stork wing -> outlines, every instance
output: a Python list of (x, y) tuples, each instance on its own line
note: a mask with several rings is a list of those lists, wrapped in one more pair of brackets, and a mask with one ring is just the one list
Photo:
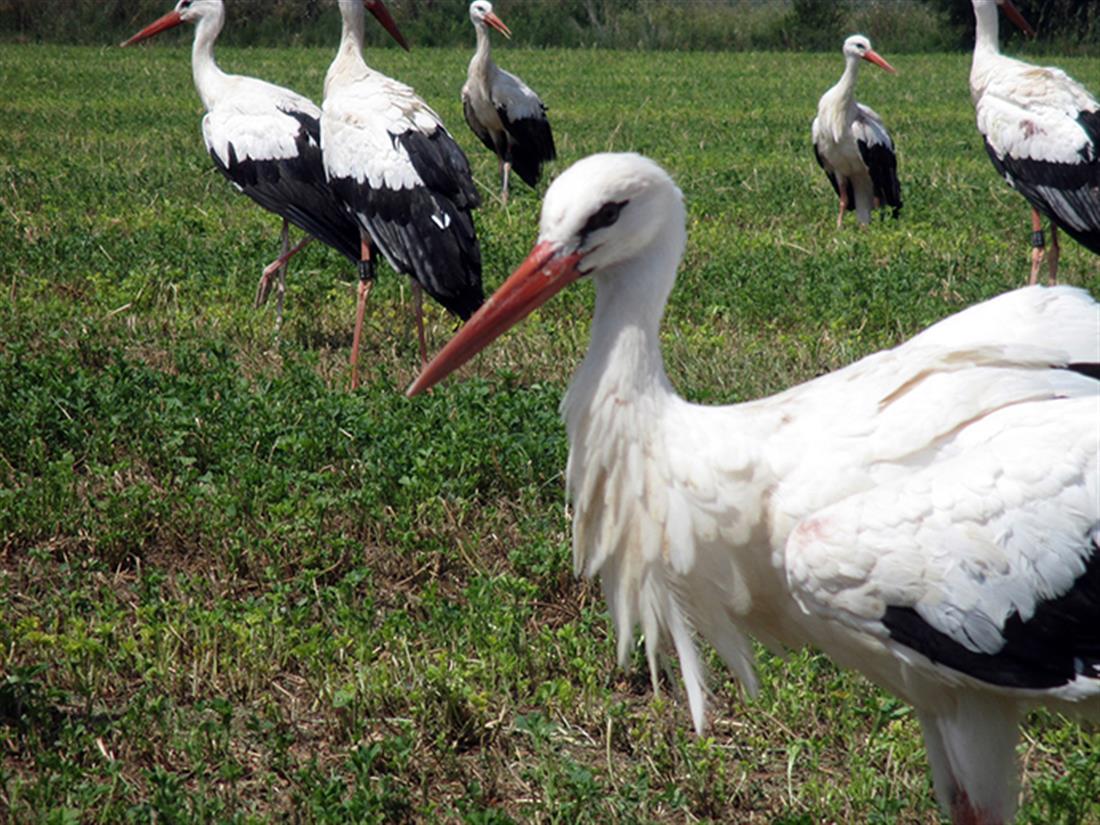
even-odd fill
[(491, 101), (509, 137), (511, 161), (516, 171), (529, 186), (536, 186), (542, 163), (556, 158), (556, 149), (551, 128), (546, 115), (546, 109), (539, 97), (518, 77), (498, 68), (491, 78), (490, 87)]
[(1100, 692), (1100, 391), (1089, 396), (1042, 401), (1005, 408), (966, 428), (957, 439), (954, 458), (838, 502), (802, 520), (786, 544), (786, 570), (791, 590), (803, 609), (823, 620), (820, 643), (827, 649), (846, 646), (850, 654), (866, 643), (885, 645), (908, 666), (929, 670), (949, 681), (963, 676), (1006, 689), (1052, 690), (1069, 699)]
[(278, 87), (257, 81), (249, 84), (239, 83), (233, 96), (220, 102), (204, 118), (202, 124), (204, 140), (215, 166), (235, 187), (266, 209), (289, 220), (300, 228), (354, 260), (358, 254), (358, 229), (327, 185), (320, 149), (319, 120), (320, 110), (307, 99)]
[(413, 275), (438, 302), (465, 319), (483, 302), (480, 254), (470, 210), (480, 204), (467, 159), (434, 112), (407, 87), (387, 78), (369, 85), (361, 84), (346, 93), (327, 97), (322, 118), (322, 145), (327, 176), (335, 192), (351, 209), (396, 270)]
[(487, 148), (491, 151), (496, 152), (496, 147), (490, 133), (477, 117), (473, 106), (465, 89), (464, 88), (462, 96), (464, 117), (470, 129)]
[(897, 175), (897, 159), (893, 142), (879, 115), (867, 106), (857, 103), (857, 115), (852, 125), (852, 131), (862, 158), (870, 173), (875, 195), (883, 204), (893, 207), (893, 213), (896, 218), (902, 205), (899, 182)]
[(990, 82), (976, 104), (977, 124), (992, 162), (1002, 176), (1035, 206), (1090, 249), (1100, 253), (1100, 104), (1082, 87), (1059, 70), (1021, 65), (1018, 69)]
[(836, 176), (828, 166), (821, 152), (819, 144), (819, 122), (816, 117), (811, 126), (812, 142), (815, 159), (824, 172), (838, 197), (840, 193), (838, 182)]

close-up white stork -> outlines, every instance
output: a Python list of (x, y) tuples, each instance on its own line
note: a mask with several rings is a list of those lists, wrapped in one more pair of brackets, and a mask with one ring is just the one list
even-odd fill
[(565, 477), (572, 504), (575, 571), (600, 578), (617, 632), (620, 661), (629, 661), (635, 627), (641, 625), (655, 689), (661, 648), (670, 643), (677, 653), (696, 729), (705, 727), (707, 687), (695, 636), (711, 643), (751, 692), (756, 686), (749, 635), (775, 648), (813, 644), (913, 705), (923, 730), (937, 797), (956, 823), (1009, 823), (1017, 806), (1017, 729), (1026, 709), (1039, 704), (1092, 717), (1100, 713), (1100, 305), (1082, 290), (1065, 287), (1019, 289), (965, 309), (897, 346), (771, 397), (730, 406), (692, 405), (676, 394), (664, 370), (658, 330), (687, 240), (681, 191), (658, 165), (636, 154), (601, 154), (578, 162), (553, 182), (544, 199), (539, 239), (526, 260), (408, 388), (412, 396), (436, 383), (569, 283), (591, 275), (597, 291), (589, 348), (561, 403), (571, 450)]
[(479, 140), (499, 158), (502, 201), (507, 205), (510, 173), (512, 167), (528, 186), (535, 187), (540, 177), (543, 163), (556, 159), (556, 149), (545, 106), (537, 95), (520, 78), (498, 67), (492, 59), (489, 26), (510, 39), (511, 31), (495, 13), (491, 3), (486, 0), (473, 0), (468, 13), (476, 31), (477, 47), (468, 67), (468, 76), (461, 93), (466, 121)]
[(815, 156), (839, 198), (838, 229), (842, 226), (845, 211), (854, 209), (860, 224), (869, 225), (873, 209), (890, 206), (896, 219), (902, 206), (894, 144), (879, 114), (855, 100), (854, 89), (861, 61), (866, 60), (893, 74), (896, 70), (871, 48), (869, 40), (864, 35), (853, 35), (844, 42), (845, 69), (839, 81), (821, 96), (811, 130)]
[(175, 8), (121, 44), (127, 47), (184, 23), (196, 24), (192, 55), (193, 80), (206, 112), (202, 122), (203, 141), (217, 169), (239, 190), (266, 209), (283, 218), (281, 256), (263, 272), (257, 291), (257, 306), (266, 300), (273, 275), (277, 273), (277, 318), (281, 323), (287, 261), (309, 241), (289, 249), (289, 222), (346, 255), (352, 261), (358, 261), (359, 243), (358, 227), (327, 185), (320, 150), (320, 108), (307, 98), (291, 90), (251, 77), (224, 73), (215, 62), (214, 47), (226, 19), (223, 0), (180, 0)]
[(360, 233), (358, 302), (352, 349), (352, 388), (358, 386), (358, 353), (366, 301), (373, 282), (376, 251), (380, 251), (396, 271), (410, 275), (422, 365), (427, 360), (421, 300), (421, 288), (451, 312), (466, 320), (483, 302), (480, 250), (471, 213), (480, 203), (467, 158), (445, 128), (440, 118), (410, 87), (368, 67), (362, 55), (366, 8), (382, 21), (389, 17), (382, 0), (338, 0), (343, 23), (339, 50), (326, 75), (321, 120), (321, 141), (326, 175), (333, 190), (357, 221)]
[[(1032, 255), (1030, 283), (1036, 284), (1044, 256), (1048, 257), (1048, 280), (1056, 283), (1059, 253), (1058, 228), (1092, 251), (1100, 254), (1100, 103), (1084, 87), (1058, 68), (1037, 66), (1000, 54), (998, 34), (998, 7), (1003, 8), (1007, 17), (1027, 34), (1035, 33), (1010, 0), (972, 0), (977, 27), (970, 82), (978, 129), (997, 172), (1032, 205)], [(1050, 253), (1046, 253), (1041, 215), (1050, 220)]]

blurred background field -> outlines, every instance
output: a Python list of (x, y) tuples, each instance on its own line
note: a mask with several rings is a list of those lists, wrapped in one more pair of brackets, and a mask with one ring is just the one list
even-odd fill
[[(525, 25), (515, 32), (516, 45), (531, 47), (702, 50), (832, 50), (846, 35), (858, 31), (880, 41), (894, 53), (941, 51), (968, 46), (972, 41), (973, 24), (970, 0), (498, 0), (494, 8), (506, 19), (521, 19)], [(88, 44), (116, 42), (173, 5), (167, 0), (0, 0), (0, 39)], [(224, 41), (237, 46), (328, 45), (340, 27), (334, 0), (232, 0), (227, 4), (231, 21)], [(1038, 40), (1028, 46), (1032, 51), (1089, 53), (1100, 41), (1100, 6), (1078, 0), (1018, 0), (1017, 4), (1039, 32)], [(390, 0), (389, 4), (411, 42), (422, 46), (458, 46), (472, 41), (461, 0)], [(386, 44), (377, 31), (368, 35), (376, 46)]]
[[(563, 294), (426, 399), (404, 400), (417, 360), (407, 284), (383, 267), (368, 310), (365, 387), (346, 392), (355, 274), (335, 252), (311, 246), (291, 266), (284, 329), (275, 337), (272, 311), (250, 308), (256, 277), (275, 249), (278, 221), (232, 191), (203, 153), (188, 51), (182, 44), (139, 49), (7, 43), (0, 49), (0, 603), (0, 819), (10, 822), (228, 821), (383, 822), (937, 822), (917, 724), (907, 708), (815, 654), (761, 655), (763, 695), (749, 702), (717, 667), (712, 732), (696, 738), (674, 678), (654, 700), (642, 662), (618, 671), (599, 587), (573, 580), (562, 479), (566, 449), (556, 403), (585, 345), (591, 285)], [(819, 94), (841, 73), (839, 41), (824, 54), (633, 51), (497, 47), (498, 62), (527, 78), (549, 105), (561, 158), (550, 173), (595, 150), (639, 150), (667, 166), (683, 188), (689, 210), (689, 247), (663, 332), (670, 378), (692, 400), (729, 403), (776, 391), (895, 343), (968, 304), (1024, 283), (1028, 270), (1028, 208), (993, 172), (973, 125), (965, 53), (900, 55), (876, 42), (900, 74), (864, 71), (858, 97), (881, 112), (897, 140), (905, 206), (900, 220), (835, 231), (835, 197), (811, 156), (809, 128)], [(536, 239), (539, 195), (517, 184), (507, 210), (496, 201), (496, 163), (464, 127), (458, 97), (470, 48), (367, 51), (372, 65), (417, 87), (468, 151), (487, 203), (477, 214), (488, 289), (498, 285)], [(1100, 822), (1100, 733), (1041, 712), (1026, 730), (1024, 822)], [(327, 47), (223, 47), (222, 67), (286, 84), (318, 100), (337, 32), (327, 29)], [(1063, 279), (1100, 295), (1100, 259), (1067, 240), (1061, 264)], [(1100, 59), (1060, 56), (1056, 62), (1093, 89), (1100, 88)], [(110, 31), (115, 40), (166, 9), (137, 3)], [(433, 305), (428, 316), (431, 349), (443, 344), (455, 323)], [(502, 15), (526, 43), (523, 3)]]

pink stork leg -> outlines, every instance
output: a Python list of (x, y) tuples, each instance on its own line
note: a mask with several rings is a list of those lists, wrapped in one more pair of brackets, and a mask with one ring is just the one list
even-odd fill
[(271, 289), (272, 276), (279, 272), (277, 294), (279, 301), (280, 317), (281, 315), (282, 299), (285, 293), (285, 279), (286, 269), (289, 261), (311, 243), (313, 239), (307, 236), (293, 248), (289, 248), (289, 238), (285, 236), (282, 254), (264, 268), (262, 275), (257, 287), (255, 306), (258, 308), (266, 302)]
[(1055, 224), (1051, 222), (1051, 238), (1050, 249), (1048, 255), (1048, 284), (1053, 287), (1057, 282), (1057, 271), (1060, 254), (1060, 247), (1058, 237), (1058, 231)]
[(843, 218), (847, 209), (849, 208), (847, 193), (847, 182), (838, 176), (837, 180), (839, 192), (839, 209), (837, 221), (837, 229), (841, 229), (843, 224)]
[(1033, 231), (1031, 241), (1032, 248), (1031, 257), (1031, 268), (1029, 284), (1036, 285), (1038, 281), (1038, 276), (1045, 253), (1045, 241), (1042, 228), (1041, 214), (1033, 207), (1031, 213)]
[(503, 205), (507, 206), (509, 198), (509, 181), (511, 166), (510, 162), (506, 161), (501, 161), (500, 166), (501, 170), (502, 186), (501, 196)]
[(373, 259), (370, 237), (361, 231), (361, 249), (359, 267), (359, 279), (356, 315), (350, 361), (351, 374), (350, 389), (354, 391), (359, 386), (358, 365), (358, 360), (361, 338), (361, 334), (367, 300), (374, 282)]

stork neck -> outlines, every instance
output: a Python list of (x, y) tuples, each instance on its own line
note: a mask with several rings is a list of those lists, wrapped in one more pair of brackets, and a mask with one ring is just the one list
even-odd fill
[(602, 269), (596, 277), (597, 294), (589, 347), (563, 401), (563, 412), (571, 428), (594, 407), (612, 398), (618, 402), (656, 396), (672, 396), (674, 392), (667, 378), (660, 346), (659, 327), (685, 244), (683, 213), (669, 219), (663, 231), (649, 244), (625, 262)]
[(999, 11), (995, 2), (975, 3), (973, 8), (976, 20), (975, 43), (975, 58), (980, 53), (999, 53)]
[(356, 69), (365, 70), (366, 64), (362, 54), (364, 41), (365, 21), (365, 11), (361, 0), (338, 0), (342, 18), (342, 32), (337, 54), (327, 73), (325, 84), (326, 96), (328, 92), (329, 83), (336, 77), (349, 73), (354, 73)]
[(192, 50), (192, 70), (194, 83), (207, 112), (214, 107), (220, 90), (224, 86), (225, 74), (216, 64), (214, 53), (214, 46), (224, 24), (224, 8), (219, 5), (215, 11), (200, 18), (196, 27)]
[(861, 58), (847, 55), (845, 69), (840, 79), (834, 88), (839, 96), (839, 103), (846, 108), (852, 105), (854, 98), (854, 88), (859, 73)]
[(490, 36), (487, 25), (483, 22), (475, 22), (475, 28), (477, 43), (476, 49), (470, 64), (479, 67), (485, 67), (486, 70), (492, 64)]

